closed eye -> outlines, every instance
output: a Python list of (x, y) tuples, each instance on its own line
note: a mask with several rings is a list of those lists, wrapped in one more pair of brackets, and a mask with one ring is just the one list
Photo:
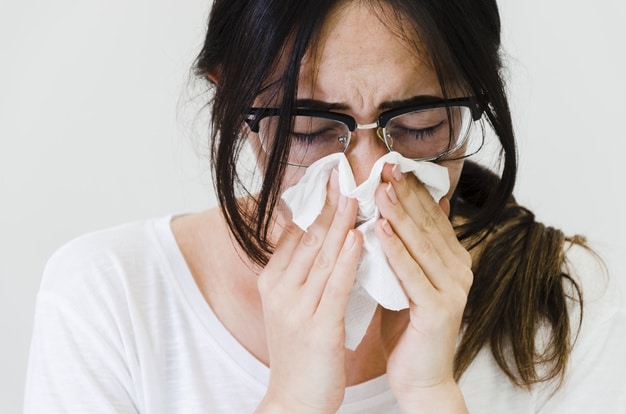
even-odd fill
[(447, 121), (443, 120), (437, 124), (429, 127), (416, 129), (414, 128), (408, 128), (397, 125), (394, 128), (394, 135), (398, 133), (405, 137), (417, 140), (424, 140), (433, 136), (437, 134)]
[(327, 137), (328, 131), (323, 131), (308, 133), (304, 133), (293, 131), (291, 134), (291, 138), (296, 141), (303, 142), (312, 143), (310, 142), (318, 141)]

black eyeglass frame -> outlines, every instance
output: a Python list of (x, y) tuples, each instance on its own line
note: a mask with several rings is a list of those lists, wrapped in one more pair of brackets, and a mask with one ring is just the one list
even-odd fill
[[(351, 134), (357, 129), (370, 129), (377, 128), (380, 130), (384, 129), (389, 121), (394, 118), (408, 113), (437, 108), (461, 106), (469, 108), (473, 121), (479, 121), (482, 117), (484, 110), (482, 106), (474, 99), (469, 97), (456, 98), (437, 100), (421, 104), (404, 106), (387, 110), (381, 113), (375, 123), (367, 124), (360, 124), (350, 115), (329, 111), (323, 111), (305, 108), (297, 108), (293, 111), (292, 116), (307, 116), (316, 117), (338, 121), (346, 125)], [(258, 133), (260, 129), (260, 123), (264, 118), (281, 115), (281, 108), (261, 107), (251, 107), (246, 115), (245, 121), (252, 132)], [(419, 160), (433, 160), (438, 159), (458, 149), (458, 147), (453, 150), (437, 156)], [(384, 137), (377, 134), (385, 143), (390, 151), (391, 149)]]

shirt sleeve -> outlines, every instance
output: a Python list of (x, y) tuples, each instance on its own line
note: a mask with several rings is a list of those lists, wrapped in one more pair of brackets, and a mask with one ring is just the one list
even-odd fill
[(573, 305), (572, 316), (572, 330), (576, 339), (569, 361), (565, 379), (560, 388), (555, 391), (554, 387), (546, 386), (538, 392), (538, 413), (545, 414), (613, 414), (626, 413), (626, 313), (619, 284), (613, 275), (609, 275), (599, 259), (594, 255), (580, 246), (571, 246), (566, 253), (569, 274), (577, 281), (583, 293), (583, 307), (582, 322), (578, 330), (579, 319), (577, 315), (580, 309)]
[(100, 277), (104, 273), (111, 273), (112, 265), (108, 264), (107, 272), (102, 272), (101, 266), (93, 258), (93, 253), (88, 248), (67, 247), (58, 252), (48, 261), (37, 298), (24, 399), (24, 413), (139, 413), (135, 397), (134, 386), (127, 363), (124, 340), (120, 332), (120, 326), (124, 323), (121, 317), (112, 310), (122, 298), (116, 293), (115, 284)]

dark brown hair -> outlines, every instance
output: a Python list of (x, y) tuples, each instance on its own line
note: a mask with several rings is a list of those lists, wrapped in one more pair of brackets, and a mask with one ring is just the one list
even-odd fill
[[(562, 272), (565, 236), (560, 232), (536, 222), (532, 213), (516, 203), (512, 195), (517, 169), (515, 140), (503, 78), (500, 50), (500, 18), (495, 0), (355, 0), (367, 4), (381, 13), (381, 21), (409, 21), (410, 29), (398, 24), (399, 32), (408, 39), (417, 35), (428, 52), (445, 96), (451, 81), (461, 85), (475, 98), (484, 111), (484, 118), (499, 141), (501, 164), (499, 175), (466, 160), (455, 198), (457, 214), (464, 216), (463, 224), (457, 227), (458, 237), (471, 248), (481, 249), (480, 260), (474, 265), (474, 280), (465, 314), (465, 330), (456, 357), (455, 374), (459, 378), (482, 347), (489, 345), (498, 364), (516, 384), (523, 386), (563, 376), (571, 347), (571, 336), (565, 283), (570, 283), (582, 308), (582, 296), (575, 282)], [(259, 265), (266, 264), (273, 247), (268, 237), (273, 213), (280, 196), (285, 164), (281, 162), (288, 150), (287, 134), (296, 96), (300, 63), (305, 53), (315, 44), (316, 36), (329, 13), (345, 0), (216, 0), (211, 11), (206, 38), (195, 68), (200, 77), (210, 74), (219, 79), (212, 104), (211, 160), (217, 196), (225, 218), (235, 238), (250, 258)], [(282, 117), (277, 144), (270, 152), (259, 191), (244, 205), (239, 197), (252, 194), (236, 170), (245, 138), (241, 133), (245, 113), (258, 95), (269, 91), (279, 102)], [(551, 337), (544, 349), (537, 349), (536, 336), (541, 324), (548, 324)], [(279, 60), (284, 67), (279, 77), (268, 84), (268, 80)], [(538, 371), (539, 363), (549, 368)]]

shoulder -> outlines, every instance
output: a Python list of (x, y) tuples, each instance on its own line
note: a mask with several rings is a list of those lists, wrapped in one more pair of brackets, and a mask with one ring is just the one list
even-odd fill
[(164, 218), (137, 221), (102, 230), (91, 232), (74, 239), (59, 248), (49, 259), (45, 267), (39, 294), (43, 295), (48, 294), (61, 296), (66, 298), (92, 296), (97, 292), (101, 294), (115, 291), (119, 292), (128, 285), (128, 279), (134, 274), (146, 274), (146, 269), (154, 268), (164, 255), (160, 240), (169, 227), (169, 216)]
[[(616, 275), (610, 274), (601, 256), (590, 247), (573, 242), (567, 242), (564, 247), (563, 273), (566, 277), (564, 284), (565, 295), (569, 300), (569, 312), (571, 331), (573, 338), (573, 347), (572, 360), (588, 361), (594, 353), (606, 346), (613, 346), (622, 347), (626, 346), (626, 334), (615, 335), (616, 329), (623, 332), (626, 327), (626, 316), (623, 293), (620, 282), (616, 279)], [(626, 364), (626, 358), (622, 363)]]
[[(537, 401), (543, 412), (610, 413), (623, 412), (626, 408), (626, 401), (623, 397), (626, 391), (626, 384), (623, 380), (623, 373), (626, 368), (626, 355), (623, 351), (626, 344), (626, 309), (624, 305), (621, 285), (615, 276), (609, 273), (605, 264), (599, 255), (587, 247), (574, 243), (566, 243), (564, 250), (565, 257), (563, 273), (568, 275), (577, 285), (582, 297), (582, 304), (573, 298), (570, 303), (571, 328), (573, 337), (573, 344), (564, 381), (555, 394), (553, 384), (546, 384), (538, 389)], [(571, 298), (577, 297), (570, 291), (567, 295)]]
[(578, 287), (582, 293), (583, 307), (583, 313), (594, 320), (594, 324), (614, 317), (624, 305), (623, 294), (620, 284), (615, 275), (609, 273), (608, 269), (601, 256), (589, 247), (572, 242), (567, 242), (564, 247), (564, 254), (563, 271)]
[(25, 412), (50, 412), (97, 412), (109, 407), (117, 412), (134, 412), (134, 408), (144, 403), (135, 386), (135, 378), (142, 378), (139, 361), (152, 355), (150, 340), (164, 330), (154, 326), (165, 321), (170, 312), (161, 299), (166, 291), (168, 267), (164, 259), (162, 242), (169, 226), (169, 216), (160, 219), (139, 221), (83, 235), (63, 245), (48, 260), (37, 297), (25, 395)]

